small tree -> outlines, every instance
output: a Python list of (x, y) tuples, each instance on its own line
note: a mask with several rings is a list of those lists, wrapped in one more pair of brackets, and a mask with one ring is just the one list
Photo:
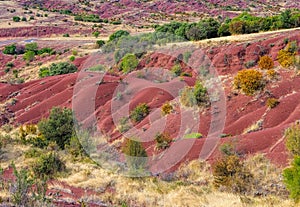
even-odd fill
[(71, 110), (70, 109), (54, 107), (51, 111), (48, 119), (44, 119), (42, 120), (38, 123), (38, 128), (41, 133), (46, 139), (48, 141), (54, 141), (61, 149), (65, 149), (65, 145), (69, 144), (71, 138), (74, 132), (74, 128), (73, 114)]
[(268, 57), (270, 56), (265, 55), (265, 56), (260, 57), (260, 59), (258, 63), (259, 67), (262, 69), (266, 69), (268, 70), (273, 68), (274, 67), (274, 63), (272, 59), (273, 58)]

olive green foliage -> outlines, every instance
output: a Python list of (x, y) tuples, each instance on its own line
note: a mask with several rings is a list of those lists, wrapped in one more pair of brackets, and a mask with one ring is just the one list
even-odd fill
[(23, 59), (28, 62), (30, 62), (34, 60), (35, 56), (35, 52), (31, 51), (29, 51), (25, 52), (25, 54), (23, 55)]
[(117, 127), (117, 128), (121, 134), (122, 133), (123, 133), (129, 130), (130, 129), (129, 118), (127, 117), (122, 117), (121, 119), (120, 117), (119, 123)]
[(121, 37), (124, 36), (128, 36), (129, 34), (129, 32), (123, 30), (119, 30), (117, 31), (111, 35), (110, 34), (109, 41), (111, 41), (116, 40)]
[(100, 34), (100, 32), (99, 31), (95, 31), (91, 34), (96, 38), (98, 38)]
[(239, 71), (237, 75), (234, 78), (234, 87), (238, 89), (240, 89), (247, 95), (252, 95), (258, 90), (262, 89), (264, 86), (263, 77), (262, 73), (256, 70), (252, 69), (246, 69)]
[(185, 134), (183, 138), (186, 139), (199, 139), (203, 137), (204, 136), (200, 133), (196, 132), (193, 133)]
[(13, 19), (14, 22), (18, 22), (22, 19), (20, 17), (16, 16), (14, 16)]
[(63, 172), (65, 169), (66, 168), (65, 165), (58, 156), (57, 154), (50, 152), (52, 153), (42, 154), (33, 165), (32, 168), (33, 172), (36, 177), (44, 179), (47, 178), (52, 178), (56, 176), (59, 172)]
[(270, 108), (275, 108), (280, 102), (279, 103), (278, 99), (274, 98), (270, 98), (268, 99), (267, 100), (266, 105)]
[(174, 65), (171, 69), (171, 72), (176, 76), (180, 76), (180, 75), (182, 71), (181, 65), (179, 64)]
[(273, 58), (268, 57), (270, 56), (265, 55), (265, 56), (260, 57), (258, 64), (258, 65), (260, 68), (261, 69), (266, 69), (268, 70), (273, 68), (274, 67), (274, 63), (272, 59)]
[(35, 43), (29, 43), (25, 45), (25, 52), (31, 51), (35, 53), (37, 53), (38, 49), (38, 47), (37, 43), (33, 42)]
[(141, 103), (137, 105), (130, 113), (130, 117), (134, 122), (138, 122), (144, 119), (150, 112), (150, 107), (145, 103)]
[(74, 65), (70, 63), (66, 62), (62, 62), (58, 63), (53, 63), (49, 66), (51, 67), (43, 67), (39, 69), (39, 75), (40, 77), (44, 77), (58, 75), (72, 73), (77, 71), (77, 67)]
[(299, 156), (295, 156), (291, 166), (283, 170), (283, 174), (284, 182), (286, 186), (290, 193), (290, 197), (297, 203), (299, 203), (300, 199), (300, 175), (299, 177), (300, 171), (300, 158)]
[(70, 109), (54, 107), (51, 111), (48, 119), (44, 119), (39, 122), (38, 125), (38, 129), (48, 142), (54, 142), (62, 149), (64, 149), (66, 145), (68, 145), (72, 136), (74, 132), (74, 127), (73, 114), (71, 110)]
[(170, 114), (173, 110), (173, 106), (169, 103), (171, 102), (167, 102), (163, 104), (161, 110), (162, 115), (166, 115)]
[(120, 64), (120, 70), (124, 73), (126, 74), (130, 72), (135, 69), (138, 65), (139, 62), (137, 58), (134, 54), (126, 54), (123, 58)]
[(131, 139), (126, 139), (122, 148), (122, 150), (125, 155), (127, 165), (129, 168), (129, 170), (131, 175), (136, 175), (136, 173), (141, 173), (145, 172), (147, 165), (147, 154), (144, 148), (141, 143), (137, 140)]
[(245, 193), (249, 190), (251, 181), (253, 177), (253, 175), (251, 174), (249, 169), (247, 169), (243, 161), (240, 161), (239, 157), (235, 155), (228, 155), (230, 156), (225, 156), (221, 159), (217, 161), (214, 163), (213, 168), (214, 184), (217, 188), (222, 187), (223, 187), (228, 191), (230, 191), (236, 193)]
[(285, 130), (286, 146), (289, 151), (292, 155), (299, 156), (300, 156), (300, 126), (297, 122), (296, 124), (293, 124), (292, 126)]
[(172, 140), (171, 136), (167, 133), (158, 133), (158, 135), (157, 133), (155, 137), (156, 145), (156, 149), (161, 150), (161, 149), (165, 149), (169, 147), (171, 142), (172, 142)]
[(98, 23), (103, 22), (103, 18), (102, 20), (98, 15), (92, 14), (77, 14), (74, 18), (75, 21), (91, 22)]
[(189, 107), (205, 105), (208, 103), (208, 97), (207, 90), (202, 84), (200, 81), (197, 81), (194, 86), (194, 87), (184, 87), (180, 93), (180, 101), (184, 106)]

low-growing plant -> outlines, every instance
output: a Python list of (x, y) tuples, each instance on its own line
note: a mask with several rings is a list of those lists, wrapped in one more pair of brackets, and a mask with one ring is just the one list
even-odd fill
[(164, 115), (164, 116), (169, 114), (172, 113), (173, 109), (173, 106), (169, 103), (171, 102), (167, 102), (163, 104), (161, 110), (162, 115)]
[(247, 62), (246, 61), (245, 66), (246, 68), (250, 68), (255, 66), (256, 64), (257, 63), (253, 60), (251, 60)]
[(300, 158), (299, 156), (295, 156), (291, 166), (283, 170), (283, 179), (286, 186), (290, 193), (290, 197), (297, 203), (299, 203), (300, 199), (300, 175), (299, 177), (300, 171)]
[(176, 76), (180, 76), (181, 72), (182, 72), (182, 68), (181, 68), (180, 64), (178, 64), (174, 65), (171, 69), (171, 72)]
[(58, 173), (63, 172), (66, 168), (65, 164), (63, 162), (58, 156), (57, 154), (50, 152), (52, 153), (42, 154), (40, 158), (33, 164), (32, 169), (35, 176), (42, 179), (55, 177)]
[(137, 105), (130, 113), (130, 118), (135, 122), (139, 122), (145, 118), (150, 112), (150, 107), (145, 103), (141, 103)]
[(122, 133), (123, 133), (129, 130), (130, 129), (129, 118), (127, 117), (122, 117), (121, 119), (120, 117), (119, 123), (117, 127), (117, 128), (121, 134)]
[(48, 69), (48, 67), (44, 67), (40, 68), (39, 72), (39, 76), (42, 77), (58, 75), (72, 73), (77, 71), (77, 67), (74, 65), (70, 63), (66, 62), (62, 62), (58, 63), (52, 63)]
[(261, 57), (260, 58), (258, 64), (261, 70), (262, 69), (266, 69), (268, 70), (273, 68), (274, 66), (274, 62), (271, 57), (270, 57), (266, 55)]
[(208, 97), (207, 90), (202, 84), (200, 81), (196, 81), (194, 87), (185, 87), (181, 90), (180, 95), (180, 100), (181, 104), (187, 107), (199, 106), (203, 105), (207, 105), (209, 99)]
[(165, 133), (158, 133), (158, 135), (157, 133), (155, 137), (156, 145), (156, 149), (160, 150), (163, 149), (167, 149), (170, 145), (170, 144), (172, 141), (172, 139), (169, 134)]
[(270, 109), (271, 107), (271, 109), (276, 107), (280, 102), (279, 103), (278, 99), (274, 98), (270, 98), (268, 99), (267, 100), (266, 104)]
[(300, 124), (296, 123), (290, 126), (290, 127), (286, 129), (284, 134), (286, 139), (286, 147), (291, 154), (295, 156), (300, 156)]
[(237, 75), (235, 76), (234, 81), (234, 87), (238, 89), (240, 89), (247, 95), (252, 95), (258, 90), (262, 89), (264, 86), (263, 77), (262, 73), (256, 70), (252, 69), (245, 69), (240, 71), (239, 71)]
[(74, 62), (73, 61), (75, 60), (75, 56), (71, 55), (73, 56), (70, 56), (69, 60), (70, 58), (70, 61)]
[(138, 65), (139, 61), (138, 60), (134, 54), (126, 54), (121, 61), (120, 66), (120, 70), (124, 73), (126, 74), (130, 72), (135, 69)]
[(276, 78), (278, 74), (274, 69), (269, 69), (271, 70), (267, 70), (267, 73), (266, 71), (268, 78), (272, 79), (270, 80), (276, 79)]
[(197, 132), (193, 133), (185, 134), (183, 138), (186, 139), (199, 139), (203, 137), (204, 136), (200, 133)]
[(247, 192), (251, 187), (250, 183), (253, 177), (253, 175), (251, 174), (249, 169), (247, 169), (243, 161), (240, 161), (239, 157), (235, 155), (228, 155), (230, 156), (225, 156), (214, 164), (213, 167), (214, 184), (217, 188), (222, 187), (229, 191), (236, 193), (241, 193), (243, 194)]

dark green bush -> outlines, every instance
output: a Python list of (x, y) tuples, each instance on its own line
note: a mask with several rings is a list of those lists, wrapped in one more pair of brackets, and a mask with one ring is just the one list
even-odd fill
[(44, 119), (39, 122), (38, 125), (38, 129), (48, 142), (54, 142), (62, 149), (64, 149), (66, 145), (68, 145), (72, 136), (74, 133), (74, 127), (73, 114), (71, 110), (69, 109), (63, 108), (65, 109), (54, 107), (51, 111), (48, 119)]
[(62, 62), (58, 63), (52, 63), (48, 69), (48, 67), (44, 67), (40, 68), (39, 72), (39, 76), (42, 77), (58, 75), (72, 73), (77, 71), (77, 67), (74, 65), (70, 63), (66, 62)]
[(6, 46), (5, 47), (3, 51), (4, 54), (7, 54), (12, 55), (17, 54), (16, 51), (16, 45), (14, 44)]
[(66, 168), (65, 164), (61, 160), (56, 153), (48, 153), (46, 154), (42, 154), (34, 164), (32, 167), (33, 172), (36, 177), (44, 179), (47, 178), (52, 178), (56, 176), (59, 172), (63, 172)]
[(142, 120), (150, 113), (150, 109), (148, 105), (146, 103), (142, 103), (138, 105), (130, 112), (130, 117), (134, 122), (138, 122)]
[(18, 22), (22, 19), (20, 17), (16, 16), (14, 16), (13, 19), (14, 22)]
[(123, 30), (119, 30), (117, 31), (111, 35), (110, 34), (109, 41), (112, 41), (119, 38), (123, 36), (128, 36), (129, 34), (129, 32)]

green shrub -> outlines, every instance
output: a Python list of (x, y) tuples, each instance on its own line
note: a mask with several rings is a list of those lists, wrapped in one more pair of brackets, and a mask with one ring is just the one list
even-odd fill
[(126, 74), (130, 72), (135, 69), (138, 65), (139, 61), (138, 60), (134, 54), (126, 54), (123, 58), (120, 64), (120, 70), (124, 73)]
[(204, 136), (200, 133), (188, 133), (190, 134), (185, 134), (184, 137), (184, 139), (199, 139), (203, 137)]
[(104, 44), (105, 46), (105, 41), (101, 40), (97, 40), (96, 43), (98, 47), (99, 48), (103, 46)]
[(33, 51), (29, 51), (25, 52), (25, 54), (23, 55), (23, 59), (28, 62), (30, 62), (34, 60), (35, 56), (35, 52)]
[(166, 115), (170, 114), (173, 110), (173, 106), (169, 103), (171, 102), (167, 102), (163, 104), (161, 110), (162, 115)]
[(111, 35), (110, 34), (109, 41), (112, 41), (119, 38), (123, 36), (128, 36), (129, 34), (129, 32), (123, 30), (119, 30), (117, 31)]
[(70, 56), (69, 60), (70, 58), (70, 61), (74, 62), (73, 61), (75, 60), (75, 56)]
[(48, 142), (54, 141), (61, 149), (64, 149), (66, 145), (68, 145), (72, 136), (74, 132), (74, 128), (73, 115), (72, 111), (69, 109), (63, 108), (65, 109), (54, 107), (51, 111), (48, 119), (44, 119), (39, 122), (38, 125), (38, 129)]
[(29, 43), (25, 45), (25, 52), (32, 51), (36, 54), (37, 54), (38, 48), (38, 46), (36, 42), (32, 43)]
[(283, 174), (284, 182), (286, 186), (290, 193), (290, 196), (297, 204), (300, 200), (300, 175), (299, 177), (300, 171), (300, 158), (299, 156), (295, 156), (291, 166), (283, 170)]
[(157, 133), (155, 137), (156, 145), (156, 149), (160, 150), (163, 149), (167, 149), (170, 145), (170, 144), (172, 141), (172, 139), (169, 134), (165, 133), (158, 133), (158, 135)]
[(77, 67), (74, 65), (70, 63), (66, 62), (61, 62), (59, 63), (52, 63), (49, 68), (45, 67), (40, 68), (39, 72), (39, 76), (42, 77), (58, 75), (72, 73), (77, 71)]
[(57, 154), (53, 153), (48, 153), (46, 154), (42, 154), (38, 159), (33, 165), (32, 168), (33, 172), (36, 177), (44, 179), (47, 178), (52, 178), (56, 176), (59, 172), (63, 172), (65, 169), (66, 168), (65, 165), (58, 156)]
[(136, 140), (130, 139), (126, 139), (122, 148), (122, 151), (125, 155), (127, 166), (129, 167), (129, 171), (130, 175), (139, 175), (139, 173), (145, 173), (147, 165), (147, 154), (144, 148), (140, 142)]
[(296, 123), (297, 124), (293, 124), (292, 126), (285, 130), (285, 135), (284, 133), (286, 140), (286, 146), (289, 152), (296, 156), (300, 156), (300, 125)]
[(91, 34), (96, 38), (98, 38), (100, 34), (100, 32), (98, 31), (96, 31)]
[(3, 51), (4, 54), (7, 54), (12, 55), (17, 54), (16, 51), (16, 45), (14, 44), (6, 46), (5, 47)]
[(181, 68), (180, 64), (178, 64), (174, 65), (171, 69), (171, 72), (176, 76), (180, 76), (181, 72), (182, 72), (182, 68)]
[(239, 71), (237, 75), (235, 76), (234, 81), (234, 87), (238, 89), (240, 89), (247, 95), (252, 95), (258, 90), (262, 89), (264, 86), (262, 73), (256, 70), (252, 69), (246, 69)]
[(228, 191), (230, 191), (236, 193), (245, 193), (251, 188), (250, 184), (253, 177), (253, 176), (250, 172), (245, 166), (245, 164), (241, 161), (239, 159), (236, 155), (228, 155), (230, 156), (226, 156), (219, 160), (214, 163), (213, 168), (214, 184), (217, 188), (222, 187), (223, 187)]
[(266, 104), (270, 109), (271, 107), (271, 109), (276, 107), (280, 102), (275, 98), (270, 98), (268, 99), (267, 100)]
[(130, 113), (130, 118), (135, 122), (139, 122), (145, 118), (150, 112), (150, 110), (149, 106), (145, 103), (141, 103), (135, 107)]
[(14, 22), (18, 22), (22, 19), (20, 17), (16, 16), (14, 16), (13, 19)]
[(69, 37), (71, 36), (67, 33), (62, 35), (64, 36), (62, 37)]
[(105, 66), (99, 64), (99, 65), (92, 66), (92, 67), (87, 70), (91, 71), (106, 71), (106, 70)]
[(200, 81), (196, 81), (196, 85), (195, 83), (194, 88), (193, 90), (196, 101), (198, 105), (204, 104), (208, 101), (207, 90), (202, 84)]
[(273, 68), (274, 67), (274, 63), (272, 59), (273, 58), (268, 57), (270, 56), (265, 55), (265, 56), (260, 57), (258, 64), (261, 70), (262, 69), (266, 69), (268, 70)]

